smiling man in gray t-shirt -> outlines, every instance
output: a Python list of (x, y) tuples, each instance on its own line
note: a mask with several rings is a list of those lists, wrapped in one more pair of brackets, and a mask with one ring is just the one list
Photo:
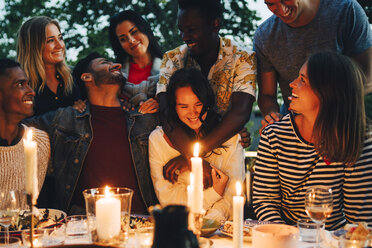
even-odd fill
[(258, 103), (264, 118), (262, 122), (263, 127), (281, 118), (277, 101), (277, 81), (282, 93), (285, 106), (289, 106), (288, 97), (292, 94), (289, 85), (298, 75), (299, 70), (311, 53), (328, 50), (336, 51), (351, 57), (361, 66), (367, 77), (367, 84), (364, 89), (366, 94), (372, 92), (372, 82), (371, 78), (372, 64), (372, 31), (365, 13), (359, 4), (354, 0), (265, 0), (266, 5), (274, 14), (257, 28), (254, 39), (254, 47), (257, 54), (259, 79), (259, 88)]

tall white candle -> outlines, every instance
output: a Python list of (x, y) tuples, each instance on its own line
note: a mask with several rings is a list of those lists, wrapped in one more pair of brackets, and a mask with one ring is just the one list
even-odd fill
[(199, 143), (196, 143), (194, 149), (194, 157), (191, 158), (192, 172), (192, 173), (194, 177), (194, 205), (193, 212), (196, 213), (203, 213), (203, 173), (202, 162), (202, 158), (198, 157), (199, 151)]
[(236, 191), (237, 195), (233, 197), (233, 247), (236, 248), (241, 248), (243, 244), (243, 216), (244, 198), (241, 194), (241, 186), (240, 182), (236, 182)]
[(189, 214), (188, 218), (189, 224), (188, 222), (189, 228), (189, 230), (193, 230), (195, 229), (194, 222), (193, 214), (195, 206), (194, 195), (194, 179), (192, 171), (190, 174), (190, 183), (187, 187), (187, 205), (189, 209)]
[(120, 233), (121, 225), (120, 227), (121, 215), (120, 217), (121, 204), (120, 200), (112, 197), (110, 192), (108, 186), (106, 186), (105, 197), (100, 199), (96, 201), (96, 211), (97, 233), (99, 239), (106, 239), (104, 240), (110, 239), (116, 236)]
[(190, 211), (193, 212), (194, 206), (194, 179), (192, 171), (190, 174), (190, 183), (187, 187), (187, 206), (188, 206)]
[(251, 187), (252, 181), (252, 175), (250, 171), (248, 170), (246, 173), (246, 190), (247, 202), (249, 206), (251, 205), (252, 197)]
[(27, 133), (27, 139), (23, 139), (24, 148), (25, 160), (25, 189), (27, 194), (30, 194), (34, 197), (32, 198), (33, 204), (36, 204), (36, 202), (38, 195), (38, 188), (37, 167), (37, 146), (36, 142), (32, 140), (32, 131), (30, 128)]

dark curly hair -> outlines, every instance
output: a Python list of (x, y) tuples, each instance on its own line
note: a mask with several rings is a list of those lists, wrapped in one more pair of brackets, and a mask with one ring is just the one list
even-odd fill
[(209, 21), (211, 21), (219, 18), (221, 21), (223, 17), (222, 12), (223, 14), (223, 8), (221, 3), (220, 0), (178, 0), (179, 9), (185, 10), (186, 9), (195, 8), (199, 8), (205, 17), (206, 16)]

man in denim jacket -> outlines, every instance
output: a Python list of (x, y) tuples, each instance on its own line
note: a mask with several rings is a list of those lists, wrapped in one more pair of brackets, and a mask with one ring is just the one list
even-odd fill
[(146, 213), (148, 207), (157, 203), (149, 171), (148, 156), (148, 136), (158, 123), (158, 114), (141, 114), (136, 111), (125, 112), (117, 96), (120, 89), (126, 81), (120, 72), (121, 65), (108, 61), (97, 53), (93, 53), (80, 61), (76, 66), (73, 73), (76, 80), (85, 85), (88, 93), (88, 101), (85, 111), (80, 112), (72, 107), (62, 108), (25, 121), (47, 131), (50, 137), (52, 153), (52, 174), (54, 178), (55, 192), (52, 207), (67, 211), (71, 214), (84, 212), (84, 202), (82, 191), (88, 188), (108, 186), (128, 187), (134, 189), (134, 194), (132, 202), (132, 213)]

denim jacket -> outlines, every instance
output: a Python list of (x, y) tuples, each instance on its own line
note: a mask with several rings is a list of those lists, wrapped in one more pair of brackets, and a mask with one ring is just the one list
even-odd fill
[[(86, 110), (81, 113), (72, 107), (62, 108), (58, 110), (24, 120), (28, 125), (37, 127), (48, 132), (51, 144), (51, 161), (52, 166), (50, 169), (55, 181), (55, 192), (53, 202), (53, 207), (64, 211), (68, 211), (70, 206), (71, 200), (79, 178), (85, 158), (92, 140), (92, 129), (90, 109), (90, 103), (87, 104)], [(127, 112), (128, 137), (133, 161), (141, 195), (147, 207), (158, 203), (154, 190), (151, 178), (148, 157), (148, 138), (150, 133), (158, 125), (159, 121), (158, 114), (141, 114), (136, 111)]]

